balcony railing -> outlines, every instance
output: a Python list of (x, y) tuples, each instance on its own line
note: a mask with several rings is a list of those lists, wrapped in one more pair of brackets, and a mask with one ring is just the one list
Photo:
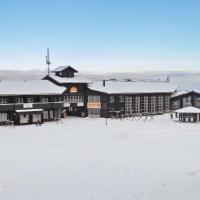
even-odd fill
[(62, 108), (63, 106), (63, 101), (58, 101), (60, 102), (42, 102), (26, 103), (12, 103), (4, 104), (0, 104), (0, 112), (8, 111), (12, 111), (22, 109), (47, 109), (58, 108)]

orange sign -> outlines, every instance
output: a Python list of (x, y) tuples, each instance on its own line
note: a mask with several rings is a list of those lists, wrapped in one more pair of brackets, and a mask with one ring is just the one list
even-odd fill
[(101, 103), (97, 102), (89, 102), (91, 103), (87, 103), (87, 108), (92, 109), (101, 108)]
[(78, 91), (78, 90), (74, 85), (72, 88), (71, 86), (70, 93), (77, 93)]

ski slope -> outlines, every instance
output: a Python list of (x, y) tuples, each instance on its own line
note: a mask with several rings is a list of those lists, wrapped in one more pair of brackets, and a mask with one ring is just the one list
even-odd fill
[(63, 124), (58, 124), (50, 122), (38, 127), (33, 125), (27, 126), (19, 126), (15, 128), (4, 127), (0, 127), (0, 199), (5, 200), (121, 200), (199, 200), (200, 194), (200, 161), (199, 157), (200, 147), (200, 124), (185, 124), (172, 121), (168, 115), (154, 117), (155, 121), (146, 121), (148, 122), (126, 120), (122, 121), (114, 120), (108, 120), (107, 126), (105, 119), (75, 118), (67, 118), (63, 120)]

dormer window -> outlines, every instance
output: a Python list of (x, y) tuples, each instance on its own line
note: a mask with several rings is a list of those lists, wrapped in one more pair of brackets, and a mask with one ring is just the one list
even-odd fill
[(54, 72), (56, 76), (68, 78), (72, 78), (76, 75), (73, 74), (78, 73), (78, 71), (70, 66), (59, 66), (61, 67), (57, 67), (54, 71), (51, 72)]

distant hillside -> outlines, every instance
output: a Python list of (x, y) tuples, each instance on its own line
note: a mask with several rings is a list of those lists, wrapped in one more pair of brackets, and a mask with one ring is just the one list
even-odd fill
[[(104, 80), (113, 79), (123, 79), (142, 80), (146, 81), (151, 80), (149, 81), (155, 80), (159, 80), (163, 81), (167, 79), (167, 77), (170, 77), (170, 82), (175, 83), (180, 86), (180, 89), (200, 89), (200, 73), (190, 72), (142, 72), (120, 73), (107, 73), (87, 72), (81, 72), (78, 74), (92, 80), (101, 80), (106, 79)], [(34, 80), (41, 79), (46, 75), (46, 71), (30, 71), (14, 71), (0, 70), (0, 80)]]

